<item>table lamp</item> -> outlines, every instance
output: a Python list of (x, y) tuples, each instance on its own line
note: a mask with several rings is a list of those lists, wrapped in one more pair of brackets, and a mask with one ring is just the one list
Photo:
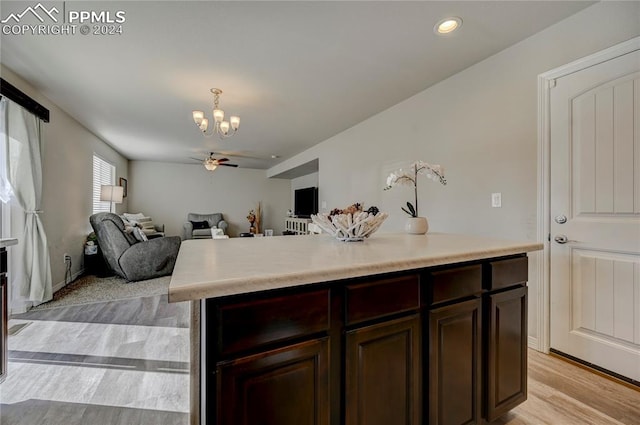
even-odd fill
[(110, 202), (110, 213), (114, 203), (118, 204), (122, 203), (123, 199), (123, 186), (107, 185), (101, 185), (100, 201), (105, 201)]

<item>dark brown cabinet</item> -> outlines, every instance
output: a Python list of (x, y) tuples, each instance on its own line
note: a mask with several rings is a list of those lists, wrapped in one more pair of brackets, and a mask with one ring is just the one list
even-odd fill
[(526, 399), (527, 299), (526, 295), (527, 257), (521, 255), (393, 274), (317, 284), (283, 290), (206, 300), (205, 305), (205, 424), (212, 425), (448, 425), (479, 424), (494, 420)]
[(427, 303), (429, 307), (428, 316), (428, 350), (429, 354), (427, 376), (428, 385), (427, 402), (429, 413), (429, 424), (438, 425), (457, 425), (478, 423), (481, 417), (482, 335), (482, 264), (474, 264), (465, 266), (435, 270), (427, 273), (428, 294)]
[(421, 420), (421, 405), (420, 382), (421, 371), (420, 358), (420, 322), (418, 314), (407, 317), (380, 323), (349, 331), (346, 336), (346, 360), (345, 387), (346, 425), (419, 425)]
[(328, 385), (329, 381), (328, 338), (321, 338), (221, 363), (217, 366), (218, 391), (218, 425), (329, 425), (329, 402)]
[(520, 287), (503, 292), (489, 295), (486, 305), (488, 319), (487, 352), (487, 420), (492, 421), (527, 399), (527, 287)]
[(7, 345), (8, 341), (8, 300), (7, 275), (7, 252), (5, 246), (0, 249), (0, 333), (0, 383), (4, 381), (7, 373), (8, 359), (8, 349)]
[(428, 372), (429, 424), (456, 425), (478, 423), (481, 412), (481, 323), (481, 299), (475, 298), (469, 300), (438, 308), (429, 311), (429, 367)]

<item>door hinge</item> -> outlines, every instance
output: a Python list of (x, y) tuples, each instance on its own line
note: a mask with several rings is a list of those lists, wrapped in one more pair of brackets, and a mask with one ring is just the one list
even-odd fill
[(548, 240), (550, 243), (551, 239), (551, 234), (548, 234)]
[(549, 80), (549, 88), (554, 88), (556, 85), (556, 79), (551, 79), (553, 80)]

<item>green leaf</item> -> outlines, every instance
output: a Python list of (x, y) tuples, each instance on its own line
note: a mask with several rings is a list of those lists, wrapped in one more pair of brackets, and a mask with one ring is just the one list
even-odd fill
[(403, 211), (411, 217), (416, 217), (415, 212), (411, 212), (405, 208), (403, 207), (401, 207), (402, 211)]
[(409, 202), (407, 202), (407, 206), (409, 210), (411, 213), (412, 217), (416, 217), (416, 211), (413, 205)]

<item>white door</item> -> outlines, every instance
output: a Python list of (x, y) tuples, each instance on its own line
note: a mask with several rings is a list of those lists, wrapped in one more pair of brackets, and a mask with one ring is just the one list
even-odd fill
[(550, 91), (551, 171), (550, 211), (551, 215), (551, 269), (550, 276), (551, 348), (640, 382), (640, 51), (635, 51), (558, 79)]

